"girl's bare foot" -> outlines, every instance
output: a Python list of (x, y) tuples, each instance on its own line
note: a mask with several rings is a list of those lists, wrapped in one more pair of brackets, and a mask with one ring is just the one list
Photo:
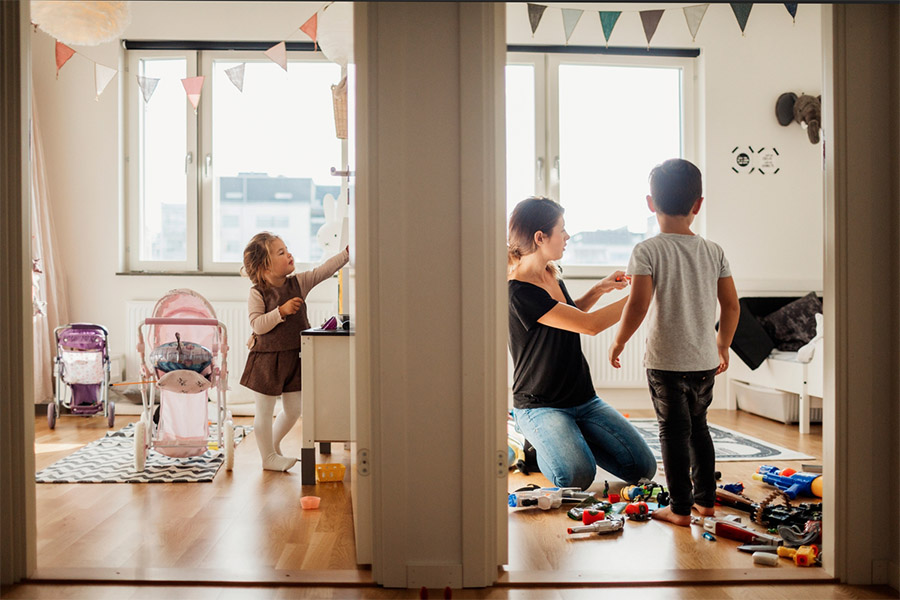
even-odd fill
[(694, 510), (698, 511), (700, 515), (706, 517), (710, 517), (715, 516), (715, 507), (704, 507), (697, 504), (693, 505)]
[(671, 507), (667, 506), (657, 510), (652, 513), (652, 518), (659, 520), (667, 521), (676, 525), (689, 527), (691, 523), (691, 519), (690, 515), (679, 515), (671, 511)]

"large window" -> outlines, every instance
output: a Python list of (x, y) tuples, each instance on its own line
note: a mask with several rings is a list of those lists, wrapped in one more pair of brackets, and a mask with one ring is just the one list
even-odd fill
[[(127, 161), (128, 185), (128, 267), (132, 270), (165, 271), (237, 272), (245, 244), (257, 231), (268, 230), (282, 237), (299, 263), (314, 263), (324, 257), (315, 235), (324, 220), (323, 200), (328, 193), (338, 199), (343, 181), (330, 172), (345, 167), (346, 143), (336, 137), (331, 86), (342, 79), (341, 67), (307, 52), (290, 52), (287, 72), (259, 52), (167, 51), (129, 51), (129, 70), (136, 75), (160, 80), (147, 102), (135, 77), (128, 78), (129, 127)], [(205, 75), (200, 102), (196, 112), (188, 101), (181, 78)], [(243, 91), (239, 90), (225, 71), (243, 65)]]
[(509, 213), (517, 202), (530, 195), (544, 195), (557, 200), (564, 206), (567, 229), (571, 236), (563, 261), (568, 273), (591, 273), (591, 267), (617, 267), (626, 265), (634, 245), (659, 231), (654, 217), (646, 205), (649, 169), (670, 157), (693, 158), (692, 111), (693, 64), (691, 58), (596, 56), (510, 53), (506, 70), (507, 112), (507, 207)]

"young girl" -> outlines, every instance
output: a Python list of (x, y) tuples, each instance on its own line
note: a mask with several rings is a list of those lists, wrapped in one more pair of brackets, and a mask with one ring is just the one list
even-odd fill
[[(298, 460), (281, 455), (280, 443), (300, 417), (301, 380), (300, 369), (300, 332), (310, 327), (304, 300), (314, 286), (333, 275), (350, 260), (348, 249), (332, 257), (313, 270), (294, 274), (294, 259), (280, 238), (268, 232), (263, 232), (254, 236), (244, 250), (242, 270), (254, 284), (249, 293), (248, 310), (253, 335), (248, 345), (250, 350), (240, 383), (254, 392), (255, 407), (254, 431), (264, 470), (288, 471)], [(275, 420), (273, 429), (272, 416), (276, 399), (281, 394), (283, 410)]]

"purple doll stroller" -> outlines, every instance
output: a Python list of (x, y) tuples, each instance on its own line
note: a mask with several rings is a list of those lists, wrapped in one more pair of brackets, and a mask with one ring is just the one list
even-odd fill
[(54, 429), (58, 417), (62, 415), (61, 408), (67, 408), (70, 415), (90, 416), (102, 413), (111, 429), (114, 425), (115, 415), (115, 403), (108, 400), (108, 391), (110, 375), (110, 362), (108, 350), (108, 332), (103, 326), (89, 323), (73, 323), (58, 327), (54, 330), (57, 345), (56, 368), (56, 381), (54, 401), (48, 405), (47, 416), (49, 429)]

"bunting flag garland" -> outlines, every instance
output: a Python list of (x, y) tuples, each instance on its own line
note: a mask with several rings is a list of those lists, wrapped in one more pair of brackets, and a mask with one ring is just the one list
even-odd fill
[(99, 102), (99, 97), (103, 92), (109, 83), (116, 74), (117, 70), (95, 62), (94, 66), (95, 100)]
[(307, 34), (311, 38), (314, 43), (314, 49), (318, 51), (317, 38), (317, 19), (318, 13), (316, 12), (302, 25), (300, 26), (300, 30)]
[(657, 28), (663, 14), (665, 10), (648, 10), (646, 11), (640, 11), (640, 15), (648, 46), (649, 49), (650, 42)]
[(267, 57), (287, 71), (287, 66), (286, 43), (283, 41), (267, 49), (264, 53)]
[(233, 85), (241, 92), (243, 91), (243, 86), (245, 70), (245, 63), (242, 63), (234, 67), (229, 68), (224, 71)]
[(528, 3), (527, 6), (529, 20), (531, 27), (532, 35), (534, 35), (538, 26), (547, 7), (548, 6)]
[(688, 7), (684, 7), (683, 11), (686, 19), (687, 25), (692, 37), (692, 42), (695, 41), (698, 30), (708, 8), (710, 4), (704, 4)]
[(137, 80), (143, 96), (144, 102), (148, 104), (160, 80), (157, 78), (151, 78), (137, 75)]
[[(657, 10), (611, 11), (598, 11), (607, 48), (609, 46), (610, 38), (622, 12), (639, 13), (647, 43), (649, 47), (663, 14), (669, 9)], [(711, 3), (681, 6), (691, 38), (694, 43), (701, 24)], [(565, 43), (568, 44), (570, 39), (578, 25), (583, 10), (560, 7), (564, 27)], [(729, 4), (737, 20), (743, 37), (754, 2), (733, 2)], [(527, 12), (533, 37), (548, 5), (527, 2)], [(799, 3), (784, 3), (785, 7), (795, 22)]]
[(784, 3), (787, 10), (791, 16), (794, 22), (796, 22), (796, 15), (797, 11), (798, 3)]
[(599, 11), (600, 19), (607, 46), (608, 48), (610, 36), (621, 13), (620, 11)]
[(197, 113), (202, 88), (205, 77), (203, 76), (195, 76), (197, 77), (185, 78), (181, 80), (189, 101), (193, 107), (196, 115)]
[(55, 49), (56, 63), (56, 77), (58, 80), (59, 71), (64, 64), (75, 54), (75, 50), (57, 40)]
[(584, 10), (564, 8), (561, 9), (565, 34), (565, 38), (567, 44), (575, 28), (583, 13)]
[(743, 36), (744, 34), (746, 26), (752, 7), (752, 3), (740, 3), (734, 2), (730, 4), (740, 27)]

